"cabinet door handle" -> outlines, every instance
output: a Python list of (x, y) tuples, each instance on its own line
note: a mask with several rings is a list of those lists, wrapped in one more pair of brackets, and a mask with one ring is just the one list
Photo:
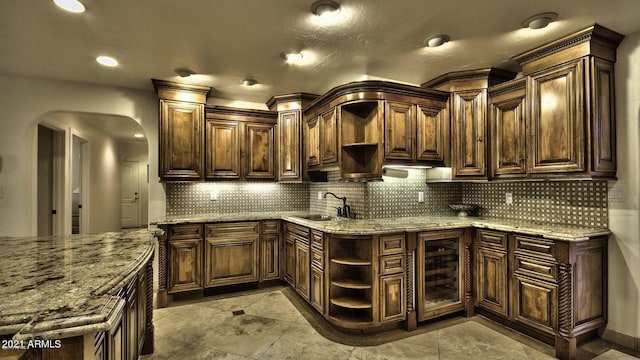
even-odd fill
[(480, 137), (478, 138), (477, 139), (478, 142), (482, 142), (483, 140), (484, 139)]

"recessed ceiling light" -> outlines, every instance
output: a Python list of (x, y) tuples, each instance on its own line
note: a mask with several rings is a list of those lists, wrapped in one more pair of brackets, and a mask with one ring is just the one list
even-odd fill
[(85, 7), (80, 1), (76, 0), (53, 0), (54, 3), (59, 7), (67, 11), (75, 13), (82, 13), (85, 11)]
[(425, 40), (425, 44), (429, 47), (436, 47), (440, 46), (444, 44), (450, 40), (450, 36), (443, 34), (439, 34), (430, 37)]
[(118, 61), (114, 58), (107, 56), (98, 56), (96, 59), (96, 61), (100, 64), (104, 66), (110, 67), (114, 67), (118, 66)]
[(144, 138), (144, 135), (140, 133), (137, 133), (133, 135), (135, 138)]
[(177, 68), (173, 70), (175, 71), (174, 72), (181, 77), (188, 77), (192, 75), (196, 74), (196, 72), (188, 68)]
[(294, 63), (299, 61), (302, 60), (303, 56), (301, 53), (297, 52), (282, 51), (280, 54), (281, 57), (286, 60), (287, 63)]
[(248, 87), (253, 86), (257, 84), (257, 80), (248, 78), (243, 80), (243, 85)]
[(340, 6), (337, 2), (330, 0), (318, 0), (311, 5), (311, 12), (315, 15), (324, 17), (327, 16), (331, 16), (335, 15), (340, 12)]
[(539, 29), (543, 28), (547, 26), (558, 17), (558, 14), (553, 12), (547, 12), (532, 16), (526, 19), (522, 23), (522, 27), (525, 28), (535, 29)]

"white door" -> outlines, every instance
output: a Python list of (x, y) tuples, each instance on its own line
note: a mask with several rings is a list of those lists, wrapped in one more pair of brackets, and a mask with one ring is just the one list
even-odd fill
[(121, 224), (121, 228), (129, 228), (140, 227), (140, 204), (139, 197), (140, 193), (139, 184), (139, 166), (138, 161), (123, 161), (121, 165), (122, 186), (121, 215), (122, 213)]

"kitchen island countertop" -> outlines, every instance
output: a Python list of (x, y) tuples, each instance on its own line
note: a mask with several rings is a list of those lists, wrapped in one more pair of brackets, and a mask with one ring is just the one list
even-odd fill
[(3, 259), (0, 265), (0, 335), (13, 335), (13, 340), (46, 339), (65, 338), (108, 330), (110, 316), (121, 310), (126, 301), (116, 295), (119, 289), (123, 288), (154, 255), (154, 234), (146, 229), (141, 230), (97, 234), (41, 237), (0, 238), (0, 244), (3, 250)]

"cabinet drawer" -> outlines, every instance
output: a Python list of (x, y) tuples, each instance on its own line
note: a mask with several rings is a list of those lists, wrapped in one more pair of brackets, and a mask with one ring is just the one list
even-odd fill
[(515, 255), (515, 270), (516, 274), (520, 274), (541, 279), (544, 280), (557, 282), (557, 265), (554, 261), (544, 260), (538, 258), (519, 255)]
[(526, 255), (549, 259), (554, 259), (553, 253), (554, 249), (554, 241), (546, 239), (530, 237), (519, 235), (513, 235), (515, 244), (515, 251), (516, 255)]
[(379, 270), (381, 275), (398, 273), (404, 271), (405, 267), (405, 258), (404, 254), (400, 254), (396, 255), (390, 255), (384, 256), (380, 258), (380, 266)]
[(205, 233), (207, 238), (225, 237), (226, 238), (236, 236), (245, 236), (248, 234), (254, 235), (259, 233), (260, 226), (259, 228), (260, 222), (236, 222), (232, 223), (227, 223), (205, 224)]
[(262, 221), (262, 228), (261, 230), (262, 234), (276, 234), (280, 233), (280, 221)]
[(387, 235), (379, 237), (380, 251), (380, 255), (388, 255), (393, 254), (404, 253), (405, 247), (405, 234), (395, 234), (393, 235)]
[(169, 227), (168, 239), (171, 240), (189, 239), (200, 238), (202, 237), (202, 224), (189, 224), (187, 225), (173, 225)]
[(311, 258), (312, 265), (316, 266), (318, 269), (323, 270), (324, 268), (324, 253), (320, 251), (318, 251), (314, 249), (313, 251), (312, 249), (312, 260)]
[(307, 239), (307, 243), (308, 241), (309, 233), (309, 229), (305, 227), (301, 226), (291, 223), (286, 223), (286, 228), (285, 228), (288, 233), (291, 233), (303, 238)]
[(501, 250), (506, 251), (507, 247), (507, 241), (508, 235), (507, 233), (482, 230), (477, 231), (477, 245), (483, 247), (487, 247)]
[(311, 241), (312, 247), (316, 248), (320, 250), (324, 250), (324, 242), (323, 233), (319, 231), (313, 230), (311, 230)]

